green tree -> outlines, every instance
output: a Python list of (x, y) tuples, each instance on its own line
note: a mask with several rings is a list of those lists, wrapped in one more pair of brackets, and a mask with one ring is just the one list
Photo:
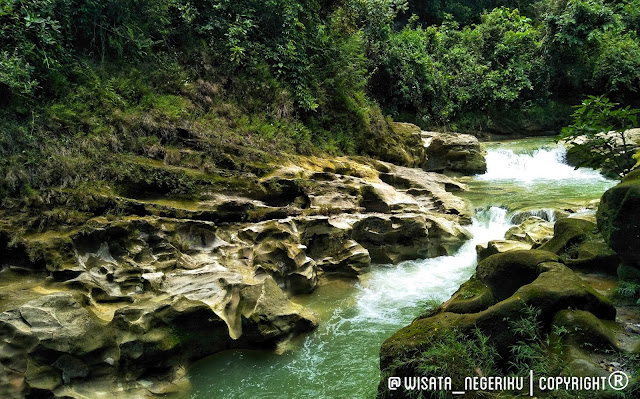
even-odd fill
[(545, 47), (552, 78), (551, 86), (554, 92), (564, 96), (583, 96), (587, 93), (603, 93), (611, 98), (627, 101), (634, 99), (640, 80), (640, 51), (637, 27), (638, 12), (633, 9), (633, 2), (616, 2), (601, 0), (548, 0), (543, 2), (545, 31)]
[(623, 176), (629, 172), (634, 164), (632, 157), (634, 150), (629, 144), (626, 131), (638, 125), (637, 115), (640, 113), (640, 109), (634, 109), (629, 106), (623, 108), (603, 96), (590, 96), (579, 105), (575, 107), (572, 124), (562, 129), (562, 133), (556, 138), (570, 144), (570, 156), (576, 161), (578, 167), (583, 166), (602, 168), (606, 171), (611, 171), (619, 176)]
[(475, 111), (486, 111), (507, 107), (517, 107), (537, 94), (546, 94), (546, 79), (541, 48), (541, 33), (528, 17), (523, 16), (516, 10), (498, 8), (482, 15), (480, 24), (462, 27), (450, 16), (441, 26), (425, 28), (410, 24), (400, 31), (391, 35), (385, 51), (381, 56), (381, 65), (370, 81), (371, 88), (388, 111), (399, 114), (404, 111), (417, 112), (424, 124), (446, 124), (464, 112)]

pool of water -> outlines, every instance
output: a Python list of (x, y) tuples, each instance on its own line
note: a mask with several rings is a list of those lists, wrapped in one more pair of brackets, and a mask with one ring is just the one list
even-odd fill
[(486, 144), (488, 169), (486, 174), (464, 179), (470, 190), (464, 195), (476, 210), (472, 225), (468, 227), (473, 236), (455, 255), (403, 262), (396, 266), (377, 265), (357, 280), (349, 281), (340, 280), (326, 281), (311, 295), (298, 297), (293, 300), (313, 310), (319, 316), (320, 326), (314, 331), (291, 344), (279, 354), (248, 351), (231, 351), (218, 354), (197, 363), (189, 371), (193, 389), (185, 396), (193, 399), (216, 398), (375, 398), (379, 375), (379, 349), (383, 341), (400, 328), (408, 324), (425, 309), (425, 301), (445, 301), (473, 274), (476, 264), (475, 244), (500, 239), (511, 225), (509, 216), (512, 212), (525, 209), (579, 208), (600, 197), (603, 192), (616, 183), (591, 170), (575, 170), (564, 163), (564, 150), (547, 138)]
[(590, 202), (598, 198), (609, 188), (615, 185), (615, 181), (604, 177), (597, 171), (585, 168), (576, 169), (566, 164), (566, 149), (557, 145), (550, 137), (489, 143), (484, 144), (487, 151), (487, 173), (478, 176), (461, 178), (470, 187), (469, 191), (463, 194), (476, 207), (499, 205), (505, 207), (511, 211), (548, 208), (561, 209), (578, 209), (589, 206)]

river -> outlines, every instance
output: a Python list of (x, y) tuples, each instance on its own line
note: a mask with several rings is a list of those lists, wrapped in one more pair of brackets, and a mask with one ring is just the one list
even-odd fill
[(427, 303), (446, 301), (473, 273), (476, 265), (476, 244), (502, 238), (512, 224), (512, 216), (519, 211), (531, 211), (550, 220), (555, 217), (554, 209), (569, 209), (588, 212), (585, 208), (616, 182), (601, 176), (598, 172), (587, 169), (575, 170), (564, 162), (564, 150), (551, 140), (538, 138), (486, 144), (488, 169), (486, 174), (461, 179), (470, 188), (463, 195), (475, 209), (473, 224), (467, 227), (474, 237), (459, 249), (455, 255), (403, 262), (396, 266), (378, 265), (355, 281), (334, 280), (325, 282), (311, 295), (298, 297), (293, 300), (311, 309), (319, 316), (320, 326), (315, 331), (282, 349), (280, 354), (245, 351), (231, 351), (215, 355), (195, 364), (189, 372), (194, 389), (188, 394), (191, 399), (284, 398), (374, 398), (379, 380), (379, 349), (383, 341), (400, 328), (408, 324), (425, 309)]

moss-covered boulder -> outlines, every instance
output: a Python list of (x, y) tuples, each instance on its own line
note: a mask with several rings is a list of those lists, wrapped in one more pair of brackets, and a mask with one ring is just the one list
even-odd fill
[(509, 240), (493, 240), (486, 243), (476, 245), (476, 249), (477, 257), (478, 261), (482, 261), (490, 256), (501, 253), (517, 250), (529, 250), (532, 248), (532, 244), (527, 243), (519, 241)]
[(553, 238), (539, 248), (542, 250), (548, 251), (559, 254), (567, 250), (570, 246), (576, 245), (597, 233), (596, 226), (595, 224), (587, 220), (576, 218), (561, 218), (556, 221), (554, 228)]
[(559, 258), (552, 253), (538, 250), (520, 250), (518, 251), (511, 251), (490, 256), (478, 264), (476, 274), (478, 278), (489, 286), (496, 299), (501, 300), (508, 298), (519, 288), (534, 281), (540, 273), (539, 265), (545, 262), (558, 262)]
[(604, 350), (617, 349), (618, 345), (615, 335), (605, 323), (589, 312), (581, 310), (571, 310), (567, 309), (561, 311), (556, 314), (553, 320), (552, 325), (556, 327), (555, 331), (562, 331), (557, 337), (551, 337), (561, 341), (562, 345), (572, 345), (588, 350), (599, 349)]
[(421, 133), (423, 141), (426, 148), (427, 160), (425, 169), (429, 171), (434, 171), (442, 173), (451, 172), (461, 174), (473, 174), (484, 173), (486, 170), (486, 160), (477, 138), (471, 135), (465, 134), (442, 133), (425, 131)]
[(640, 230), (640, 169), (628, 174), (621, 183), (610, 189), (603, 195), (596, 215), (599, 228), (605, 240), (620, 256), (624, 262), (640, 267)]
[(379, 159), (399, 165), (414, 167), (422, 167), (426, 161), (425, 149), (422, 145), (419, 126), (408, 123), (389, 122), (381, 118), (378, 120), (385, 123), (379, 123), (370, 130), (371, 136), (360, 142), (361, 150), (364, 154), (371, 155)]
[[(575, 273), (562, 264), (551, 261), (543, 262), (544, 257), (552, 257), (553, 254), (533, 250), (531, 256), (528, 264), (530, 268), (526, 269), (527, 263), (521, 263), (518, 267), (525, 273), (537, 274), (533, 281), (521, 286), (507, 298), (480, 311), (475, 306), (463, 307), (460, 297), (464, 290), (454, 299), (440, 308), (442, 312), (426, 318), (416, 320), (409, 326), (402, 329), (384, 342), (381, 351), (381, 367), (392, 364), (394, 359), (410, 357), (428, 347), (438, 332), (448, 328), (454, 328), (467, 333), (477, 327), (486, 335), (490, 337), (491, 341), (505, 358), (510, 357), (510, 349), (520, 338), (511, 332), (511, 323), (522, 317), (526, 307), (533, 307), (539, 310), (539, 321), (548, 328), (554, 316), (560, 311), (566, 309), (581, 309), (592, 313), (599, 318), (606, 320), (614, 320), (616, 313), (615, 307), (605, 298), (589, 286)], [(475, 298), (479, 301), (486, 293), (482, 284), (474, 283)], [(453, 310), (462, 311), (469, 310), (475, 313), (452, 313)], [(507, 254), (502, 254), (493, 257), (500, 258)], [(487, 305), (492, 302), (484, 300)]]
[[(513, 358), (513, 347), (522, 344), (523, 337), (514, 332), (514, 326), (525, 319), (537, 326), (538, 334), (548, 334), (553, 324), (568, 331), (577, 331), (577, 335), (569, 341), (567, 337), (562, 337), (563, 343), (578, 342), (582, 341), (608, 349), (615, 345), (615, 338), (601, 320), (615, 320), (616, 310), (612, 303), (592, 288), (578, 275), (559, 261), (559, 257), (551, 252), (538, 250), (514, 251), (493, 255), (479, 263), (475, 276), (465, 283), (448, 301), (424, 317), (416, 320), (410, 325), (398, 331), (383, 343), (380, 353), (380, 365), (383, 377), (423, 375), (439, 365), (429, 363), (429, 353), (442, 351), (443, 345), (457, 344), (461, 352), (451, 355), (455, 357), (476, 356), (465, 352), (465, 341), (480, 351), (494, 351), (493, 357), (506, 367)], [(405, 393), (388, 391), (383, 380), (379, 387), (378, 397), (406, 397)], [(457, 337), (459, 345), (449, 339), (453, 335)], [(462, 370), (458, 372), (469, 375), (469, 370)], [(454, 371), (452, 377), (462, 377)], [(581, 334), (592, 334), (587, 337)]]
[(439, 307), (432, 312), (435, 313), (448, 312), (455, 313), (475, 313), (485, 309), (497, 302), (490, 288), (485, 283), (474, 277), (463, 284), (450, 298)]
[(568, 254), (569, 255), (564, 261), (567, 266), (574, 270), (578, 270), (588, 272), (594, 272), (605, 273), (611, 275), (616, 275), (616, 271), (620, 260), (616, 252), (611, 249), (606, 243), (596, 240), (592, 240), (581, 243)]

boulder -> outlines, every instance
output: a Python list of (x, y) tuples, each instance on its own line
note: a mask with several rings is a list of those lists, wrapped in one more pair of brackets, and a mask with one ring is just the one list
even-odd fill
[(640, 269), (640, 254), (636, 248), (640, 248), (640, 169), (630, 173), (617, 185), (606, 192), (602, 197), (597, 213), (597, 219), (598, 227), (604, 238), (611, 248), (616, 251), (623, 261)]
[(0, 380), (0, 397), (17, 397), (35, 390), (52, 390), (64, 384), (88, 377), (91, 373), (99, 374), (106, 368), (111, 368), (104, 360), (117, 355), (115, 349), (115, 334), (91, 312), (84, 307), (85, 300), (80, 294), (60, 293), (53, 293), (28, 302), (17, 308), (0, 314), (0, 368), (6, 372), (5, 377)]
[[(389, 122), (385, 120), (385, 124), (379, 124), (370, 128), (370, 136), (365, 140), (361, 140), (361, 148), (362, 152), (387, 162), (410, 167), (422, 167), (426, 159), (424, 148), (421, 144), (420, 127), (409, 123)], [(384, 120), (381, 116), (380, 120)]]
[[(512, 333), (510, 323), (524, 316), (526, 307), (534, 307), (540, 311), (538, 320), (545, 329), (549, 327), (554, 316), (563, 309), (581, 309), (592, 313), (599, 318), (610, 320), (615, 319), (616, 311), (613, 305), (605, 298), (590, 287), (577, 275), (565, 266), (554, 261), (554, 255), (543, 251), (515, 251), (490, 257), (491, 264), (485, 263), (484, 269), (493, 270), (495, 276), (500, 271), (511, 269), (515, 275), (518, 269), (525, 277), (519, 280), (525, 284), (514, 289), (518, 284), (512, 283), (506, 290), (502, 287), (488, 284), (487, 273), (483, 273), (483, 277), (478, 273), (478, 281), (470, 299), (475, 300), (475, 304), (464, 303), (459, 295), (438, 309), (438, 313), (429, 317), (415, 320), (412, 324), (402, 329), (386, 340), (381, 349), (381, 370), (391, 367), (394, 359), (406, 358), (411, 355), (426, 350), (440, 334), (445, 334), (448, 329), (454, 328), (467, 333), (478, 327), (484, 334), (489, 336), (492, 343), (504, 358), (510, 357), (510, 349), (520, 338)], [(490, 306), (480, 310), (480, 303)], [(453, 313), (453, 309), (460, 312), (469, 311), (473, 313)], [(517, 262), (518, 257), (525, 258), (523, 262)], [(508, 298), (495, 302), (507, 294)], [(484, 287), (483, 283), (490, 291), (490, 296)], [(526, 258), (526, 252), (531, 252), (530, 256)], [(499, 262), (500, 258), (504, 258), (504, 262)], [(510, 280), (505, 275), (505, 282)]]
[(422, 134), (423, 143), (426, 148), (427, 159), (425, 170), (442, 173), (451, 172), (462, 174), (478, 174), (486, 172), (486, 162), (484, 154), (476, 137), (467, 134), (449, 133), (427, 132), (423, 131)]
[(354, 224), (352, 238), (369, 251), (372, 261), (378, 263), (391, 263), (395, 264), (401, 261), (419, 258), (424, 258), (451, 254), (461, 246), (466, 240), (470, 238), (470, 234), (456, 223), (431, 215), (405, 214), (394, 216), (370, 216)]
[(315, 260), (318, 268), (325, 272), (352, 275), (358, 274), (371, 264), (371, 258), (368, 251), (357, 242), (351, 238), (351, 230), (354, 218), (345, 216), (337, 216), (329, 218), (309, 218), (301, 222), (303, 231), (302, 239), (308, 249), (308, 255)]
[(485, 259), (489, 256), (510, 251), (519, 250), (527, 250), (532, 249), (532, 244), (524, 242), (519, 241), (507, 240), (492, 240), (487, 243), (481, 244), (476, 245), (476, 249), (477, 257), (479, 262)]
[[(579, 334), (569, 339), (600, 345), (603, 349), (610, 348), (615, 339), (600, 320), (615, 320), (616, 309), (609, 301), (589, 286), (575, 273), (559, 262), (558, 256), (547, 251), (530, 250), (526, 251), (512, 251), (490, 256), (479, 264), (476, 275), (463, 285), (450, 299), (438, 308), (395, 333), (383, 343), (380, 352), (380, 365), (383, 377), (378, 390), (378, 397), (407, 397), (402, 391), (387, 391), (386, 378), (392, 376), (430, 375), (428, 370), (441, 367), (437, 364), (425, 363), (425, 353), (443, 353), (443, 345), (447, 347), (446, 357), (439, 361), (449, 361), (449, 357), (464, 357), (470, 354), (454, 352), (471, 345), (481, 358), (472, 360), (474, 367), (458, 366), (449, 376), (459, 382), (471, 373), (483, 373), (477, 369), (482, 362), (495, 362), (494, 367), (508, 365), (513, 355), (512, 348), (526, 338), (513, 332), (514, 323), (524, 319), (537, 324), (541, 334), (545, 334), (554, 325)], [(579, 364), (570, 363), (576, 370)], [(478, 331), (488, 339), (480, 338)], [(584, 338), (581, 334), (594, 334)], [(483, 356), (493, 357), (486, 360)]]
[(487, 284), (496, 298), (502, 300), (510, 296), (519, 288), (534, 281), (540, 274), (540, 265), (546, 262), (558, 262), (559, 258), (552, 253), (538, 250), (520, 250), (502, 253), (490, 256), (478, 264), (476, 272), (477, 278)]
[(505, 239), (507, 240), (518, 241), (530, 244), (535, 248), (540, 246), (550, 240), (554, 235), (554, 228), (553, 223), (547, 221), (541, 218), (535, 216), (531, 216), (518, 225), (511, 228), (505, 233)]
[[(618, 178), (618, 168), (611, 159), (606, 159), (600, 164), (594, 165), (590, 165), (591, 161), (590, 146), (582, 147), (580, 146), (587, 143), (592, 139), (586, 136), (581, 136), (574, 139), (569, 142), (565, 141), (564, 143), (567, 148), (567, 162), (571, 165), (576, 166), (585, 165), (600, 169), (602, 173), (613, 178)], [(640, 150), (640, 128), (629, 129), (625, 133), (625, 143), (618, 132), (598, 133), (597, 137), (611, 142), (614, 147), (614, 151), (622, 157), (619, 161), (626, 167), (630, 168), (635, 162), (631, 159), (631, 155)]]
[(606, 243), (600, 241), (590, 240), (579, 244), (569, 252), (569, 256), (564, 261), (567, 266), (574, 270), (578, 270), (586, 272), (598, 272), (616, 276), (620, 259), (616, 252), (611, 249)]
[(554, 318), (552, 324), (556, 328), (555, 331), (564, 331), (560, 336), (553, 336), (552, 339), (560, 340), (562, 345), (573, 345), (591, 351), (595, 349), (604, 350), (619, 349), (615, 335), (604, 323), (591, 313), (583, 310), (564, 310), (557, 313)]
[(587, 220), (576, 218), (561, 218), (556, 221), (554, 228), (553, 238), (539, 248), (542, 250), (549, 251), (557, 254), (561, 254), (571, 247), (593, 237), (597, 232), (595, 224)]
[(490, 288), (483, 282), (478, 279), (474, 276), (469, 280), (461, 285), (459, 289), (452, 295), (452, 297), (437, 308), (432, 313), (434, 314), (447, 312), (464, 314), (465, 313), (475, 313), (486, 309), (497, 302)]

